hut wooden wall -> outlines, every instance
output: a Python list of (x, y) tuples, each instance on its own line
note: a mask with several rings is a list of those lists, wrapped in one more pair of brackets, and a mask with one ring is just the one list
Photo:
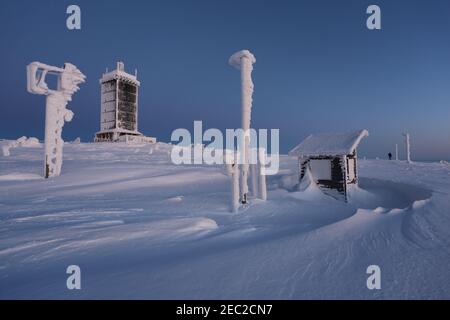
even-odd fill
[(325, 193), (329, 193), (328, 191), (334, 190), (341, 196), (346, 200), (346, 157), (344, 156), (335, 157), (329, 156), (313, 156), (315, 157), (303, 158), (299, 158), (299, 169), (300, 177), (299, 181), (304, 177), (306, 170), (307, 166), (311, 160), (329, 160), (331, 163), (331, 180), (318, 180), (318, 185)]

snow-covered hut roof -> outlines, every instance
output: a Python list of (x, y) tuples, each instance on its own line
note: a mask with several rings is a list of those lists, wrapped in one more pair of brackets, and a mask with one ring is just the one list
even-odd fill
[(297, 146), (289, 152), (289, 156), (335, 156), (352, 154), (363, 138), (368, 136), (369, 134), (367, 130), (362, 130), (358, 131), (345, 133), (331, 133), (313, 134), (309, 136)]

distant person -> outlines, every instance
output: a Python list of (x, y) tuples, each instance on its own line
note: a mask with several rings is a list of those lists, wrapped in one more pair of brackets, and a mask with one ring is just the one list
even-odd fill
[(392, 160), (392, 154), (389, 152), (388, 154), (389, 160)]

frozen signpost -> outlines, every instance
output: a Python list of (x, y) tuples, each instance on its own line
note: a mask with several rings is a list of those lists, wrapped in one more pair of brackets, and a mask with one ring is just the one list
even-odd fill
[(241, 96), (242, 118), (242, 128), (244, 135), (242, 153), (242, 165), (240, 185), (240, 192), (241, 202), (245, 204), (248, 200), (248, 183), (249, 161), (250, 131), (250, 127), (252, 103), (252, 98), (254, 87), (251, 76), (253, 68), (253, 65), (256, 61), (254, 55), (247, 50), (242, 50), (232, 55), (229, 60), (230, 65), (235, 67), (241, 71)]
[[(73, 65), (69, 63), (65, 63), (63, 68), (51, 66), (38, 62), (32, 62), (27, 67), (27, 91), (34, 94), (46, 95), (45, 137), (45, 178), (57, 176), (61, 174), (63, 141), (61, 135), (65, 121), (71, 121), (73, 117), (73, 112), (66, 108), (74, 93), (79, 90), (79, 84), (85, 82), (86, 77)], [(45, 81), (46, 74), (52, 74), (57, 76), (57, 90), (49, 89)]]

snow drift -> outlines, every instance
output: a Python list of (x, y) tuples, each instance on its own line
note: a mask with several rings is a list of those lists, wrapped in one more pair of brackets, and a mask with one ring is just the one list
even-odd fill
[[(337, 299), (450, 298), (448, 267), (450, 263), (450, 181), (450, 167), (437, 163), (413, 163), (373, 160), (360, 162), (360, 184), (347, 204), (316, 192), (314, 185), (305, 181), (300, 190), (293, 187), (292, 176), (297, 177), (297, 160), (282, 156), (279, 175), (267, 177), (268, 201), (255, 201), (239, 214), (229, 214), (229, 179), (224, 175), (222, 166), (172, 166), (167, 155), (171, 145), (90, 144), (65, 144), (64, 161), (65, 173), (51, 180), (33, 179), (41, 172), (41, 149), (20, 146), (14, 149), (10, 157), (0, 157), (0, 283), (0, 298), (109, 298), (202, 299), (273, 299), (326, 298)], [(72, 264), (78, 264), (82, 271), (82, 290), (76, 292), (65, 289), (66, 267)], [(373, 264), (379, 265), (382, 271), (382, 290), (368, 291), (366, 267)]]

